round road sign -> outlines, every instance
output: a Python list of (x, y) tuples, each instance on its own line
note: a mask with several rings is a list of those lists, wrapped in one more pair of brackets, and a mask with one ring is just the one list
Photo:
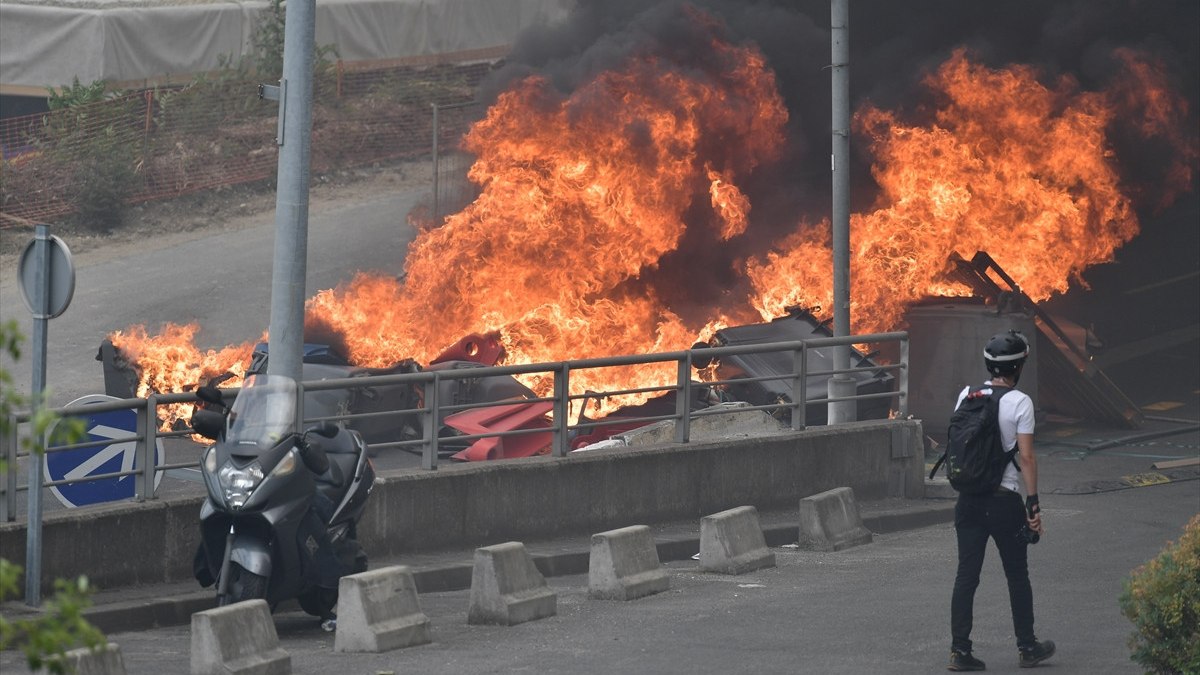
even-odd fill
[[(50, 319), (61, 315), (70, 303), (75, 288), (75, 274), (70, 250), (60, 237), (45, 234), (43, 226), (39, 226), (37, 235), (22, 252), (19, 263), (19, 285), (26, 305), (36, 319)], [(37, 258), (40, 248), (38, 243), (43, 241), (46, 249), (44, 270), (40, 269)]]
[[(139, 469), (142, 459), (136, 455), (136, 442), (115, 440), (136, 434), (137, 413), (130, 409), (80, 415), (84, 422), (89, 441), (114, 440), (108, 445), (50, 453), (44, 455), (44, 471), (51, 480), (80, 479), (90, 476)], [(73, 507), (134, 498), (136, 478), (130, 475), (117, 478), (111, 478), (58, 485), (50, 488), (53, 495), (65, 506)], [(91, 394), (72, 401), (69, 406), (77, 406), (119, 400), (111, 395)], [(155, 466), (164, 464), (164, 448), (160, 437), (155, 448)], [(160, 484), (163, 474), (161, 470), (155, 472), (154, 489)]]

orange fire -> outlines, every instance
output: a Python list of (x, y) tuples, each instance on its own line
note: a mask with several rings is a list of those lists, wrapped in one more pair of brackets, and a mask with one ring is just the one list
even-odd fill
[[(706, 324), (683, 318), (663, 291), (640, 282), (688, 235), (705, 237), (716, 248), (732, 238), (754, 236), (750, 199), (738, 183), (780, 156), (788, 116), (763, 55), (751, 46), (731, 46), (715, 38), (705, 67), (682, 68), (649, 53), (630, 58), (622, 69), (604, 72), (566, 96), (540, 77), (529, 77), (504, 92), (462, 143), (477, 158), (468, 175), (482, 190), (477, 200), (439, 226), (421, 232), (408, 251), (403, 279), (362, 274), (341, 287), (320, 292), (307, 305), (307, 327), (337, 334), (354, 364), (381, 368), (410, 357), (423, 364), (464, 334), (499, 332), (510, 364), (684, 349), (722, 326), (781, 316), (789, 306), (831, 308), (832, 284), (828, 223), (797, 217), (801, 224), (770, 253), (743, 262), (740, 270), (754, 285), (751, 297), (729, 293), (714, 301)], [(851, 216), (852, 327), (859, 333), (900, 328), (905, 305), (928, 295), (966, 293), (941, 278), (949, 255), (987, 250), (1037, 301), (1062, 292), (1089, 266), (1106, 261), (1139, 230), (1130, 198), (1123, 195), (1105, 130), (1122, 100), (1141, 101), (1168, 127), (1178, 123), (1182, 100), (1162, 90), (1154, 68), (1126, 54), (1134, 78), (1109, 92), (1085, 92), (1067, 77), (1046, 84), (1033, 67), (986, 68), (959, 51), (923, 82), (940, 103), (930, 118), (916, 123), (868, 104), (857, 112), (854, 129), (865, 140), (880, 193), (872, 210)], [(202, 354), (190, 345), (195, 327), (170, 327), (159, 338), (148, 338), (140, 328), (112, 339), (142, 370), (144, 391), (180, 391), (213, 373), (244, 367), (250, 345)], [(572, 372), (572, 392), (626, 390), (674, 383), (674, 368)], [(548, 393), (550, 382), (528, 379), (535, 392)], [(1156, 94), (1133, 97), (1131, 86)]]
[[(688, 227), (709, 227), (725, 240), (746, 230), (749, 201), (736, 185), (739, 178), (778, 156), (787, 116), (772, 74), (757, 50), (713, 42), (724, 68), (694, 75), (648, 55), (632, 59), (623, 71), (607, 71), (565, 98), (540, 77), (528, 78), (503, 95), (466, 137), (463, 146), (477, 157), (469, 176), (483, 188), (479, 199), (439, 227), (423, 233), (408, 250), (405, 284), (363, 275), (344, 288), (318, 294), (308, 305), (308, 318), (347, 336), (350, 359), (359, 364), (382, 366), (408, 355), (422, 361), (436, 354), (450, 338), (474, 332), (501, 331), (509, 363), (529, 363), (676, 349), (690, 345), (702, 326), (685, 324), (659, 297), (622, 288), (675, 249)], [(675, 381), (672, 368), (631, 372), (579, 372), (575, 377), (575, 391), (661, 385)], [(687, 223), (683, 216), (702, 193), (713, 206), (709, 222)], [(722, 153), (701, 156), (702, 145), (723, 137)]]
[[(151, 394), (189, 391), (211, 378), (228, 373), (234, 376), (229, 382), (229, 386), (237, 386), (249, 362), (254, 343), (246, 343), (217, 350), (200, 350), (193, 342), (200, 325), (194, 323), (185, 325), (166, 324), (158, 335), (149, 335), (144, 326), (134, 326), (124, 331), (115, 331), (109, 337), (125, 359), (136, 364), (140, 379), (136, 391), (137, 397), (145, 397)], [(190, 403), (160, 407), (163, 430), (169, 430), (177, 420), (189, 421), (194, 407)]]
[[(987, 251), (1037, 302), (1064, 291), (1088, 266), (1112, 260), (1115, 250), (1136, 235), (1140, 225), (1129, 198), (1122, 193), (1105, 130), (1114, 117), (1116, 92), (1082, 92), (1071, 78), (1043, 85), (1035, 69), (1024, 65), (997, 71), (971, 62), (960, 50), (923, 82), (943, 103), (927, 124), (904, 123), (897, 114), (867, 105), (856, 113), (854, 129), (867, 138), (880, 191), (873, 211), (851, 216), (851, 273), (853, 330), (864, 334), (900, 327), (906, 305), (928, 295), (964, 293), (944, 282), (941, 274), (952, 251), (968, 259), (978, 251)], [(784, 307), (795, 305), (831, 307), (832, 291), (828, 269), (828, 223), (804, 225), (774, 253), (748, 267), (759, 296), (754, 303), (764, 317), (777, 316)], [(1157, 102), (1168, 98), (1149, 77), (1141, 77), (1141, 87)], [(1171, 111), (1183, 100), (1171, 98)]]

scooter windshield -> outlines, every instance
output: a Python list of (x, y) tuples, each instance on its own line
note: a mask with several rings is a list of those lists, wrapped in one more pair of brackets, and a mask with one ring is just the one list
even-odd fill
[(272, 447), (293, 430), (297, 396), (297, 386), (292, 378), (278, 375), (256, 374), (247, 377), (230, 411), (226, 442), (242, 445), (256, 445), (263, 449)]

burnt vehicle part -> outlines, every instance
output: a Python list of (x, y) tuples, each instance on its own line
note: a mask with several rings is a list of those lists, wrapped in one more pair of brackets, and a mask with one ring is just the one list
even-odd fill
[[(574, 450), (609, 439), (614, 436), (667, 419), (676, 419), (678, 393), (673, 390), (636, 405), (624, 406), (601, 418), (591, 418), (586, 415), (588, 398), (601, 398), (599, 394), (588, 392), (576, 423), (576, 429), (570, 441), (570, 448)], [(729, 398), (705, 383), (691, 381), (690, 412), (694, 413), (725, 401)]]
[(554, 406), (551, 401), (518, 401), (511, 404), (475, 408), (459, 412), (444, 418), (446, 426), (468, 435), (492, 434), (516, 431), (529, 431), (533, 432), (507, 436), (490, 436), (476, 440), (464, 449), (451, 455), (452, 459), (463, 461), (476, 461), (525, 457), (550, 453), (553, 436), (551, 429), (553, 424), (548, 415)]
[[(315, 419), (359, 415), (348, 422), (347, 426), (359, 433), (368, 444), (391, 442), (419, 437), (422, 431), (420, 415), (415, 412), (422, 399), (420, 388), (410, 384), (391, 384), (318, 391), (304, 391), (304, 409), (306, 418)], [(420, 367), (415, 361), (408, 359), (385, 368), (370, 368), (350, 365), (347, 359), (326, 345), (306, 344), (302, 364), (302, 376), (304, 381), (378, 376), (420, 372)], [(255, 348), (247, 374), (266, 372), (268, 357), (268, 344), (260, 342)]]
[[(444, 410), (448, 406), (463, 406), (512, 400), (515, 405), (523, 399), (537, 398), (535, 393), (512, 376), (504, 375), (489, 375), (491, 376), (438, 379), (438, 403), (442, 413), (438, 421), (439, 457), (448, 457), (463, 460), (477, 458), (469, 455), (458, 456), (476, 443), (472, 440), (457, 441), (456, 437), (469, 434), (447, 423), (447, 419), (459, 414), (458, 410)], [(474, 361), (448, 360), (429, 365), (425, 370), (431, 372), (460, 371), (483, 368), (484, 364)], [(505, 430), (517, 428), (538, 428), (541, 412), (530, 415), (523, 414), (511, 419), (510, 424), (522, 418), (524, 424), (533, 426), (516, 426)], [(467, 425), (472, 428), (478, 421), (472, 416), (466, 416)], [(481, 419), (492, 415), (483, 410)], [(425, 407), (423, 396), (420, 407)], [(459, 417), (460, 425), (464, 417)]]
[[(718, 380), (729, 381), (724, 386), (728, 399), (748, 402), (754, 405), (792, 405), (793, 352), (788, 351), (722, 356), (716, 364), (715, 373)], [(832, 337), (831, 331), (806, 310), (794, 308), (789, 315), (769, 322), (732, 327), (718, 331), (709, 344), (714, 347), (751, 345)], [(806, 401), (823, 401), (806, 405), (805, 418), (806, 426), (827, 424), (828, 382), (835, 367), (832, 348), (811, 348), (806, 350)], [(894, 391), (896, 378), (889, 372), (880, 369), (870, 356), (851, 348), (851, 367), (856, 370), (845, 375), (854, 380), (856, 396)], [(884, 397), (857, 401), (857, 420), (887, 419), (892, 401)], [(783, 422), (791, 424), (791, 408), (779, 408), (772, 415)], [(750, 379), (754, 381), (739, 384), (738, 379)]]
[[(310, 419), (326, 417), (354, 416), (347, 425), (361, 434), (368, 444), (389, 443), (423, 438), (424, 429), (423, 411), (426, 394), (422, 385), (401, 383), (305, 393), (305, 415)], [(369, 368), (338, 364), (339, 355), (320, 345), (308, 346), (302, 368), (304, 381), (483, 368), (503, 354), (496, 339), (489, 340), (487, 336), (471, 335), (462, 339), (439, 358), (461, 354), (482, 358), (483, 362), (468, 360), (443, 360), (423, 368), (410, 358), (385, 368)], [(515, 399), (535, 398), (534, 393), (511, 376), (439, 379), (439, 407), (471, 405)], [(458, 411), (442, 411), (438, 422), (439, 456), (452, 458), (472, 445), (473, 441), (455, 442), (455, 438), (467, 433), (445, 423), (446, 419)], [(250, 373), (266, 367), (266, 344), (260, 344), (256, 349)], [(404, 451), (419, 453), (421, 449), (413, 447)]]
[(453, 361), (472, 361), (487, 366), (494, 366), (501, 362), (506, 354), (498, 332), (491, 332), (486, 334), (472, 334), (464, 337), (430, 361), (430, 365)]

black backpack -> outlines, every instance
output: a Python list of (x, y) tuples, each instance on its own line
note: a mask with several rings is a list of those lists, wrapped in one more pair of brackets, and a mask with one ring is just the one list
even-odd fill
[(969, 392), (950, 419), (946, 450), (930, 472), (931, 479), (942, 464), (946, 463), (946, 473), (951, 486), (960, 493), (983, 494), (995, 492), (1000, 485), (1008, 463), (1013, 462), (1017, 449), (1008, 452), (1003, 446), (998, 421), (999, 399), (1013, 389), (1001, 386), (985, 385)]

